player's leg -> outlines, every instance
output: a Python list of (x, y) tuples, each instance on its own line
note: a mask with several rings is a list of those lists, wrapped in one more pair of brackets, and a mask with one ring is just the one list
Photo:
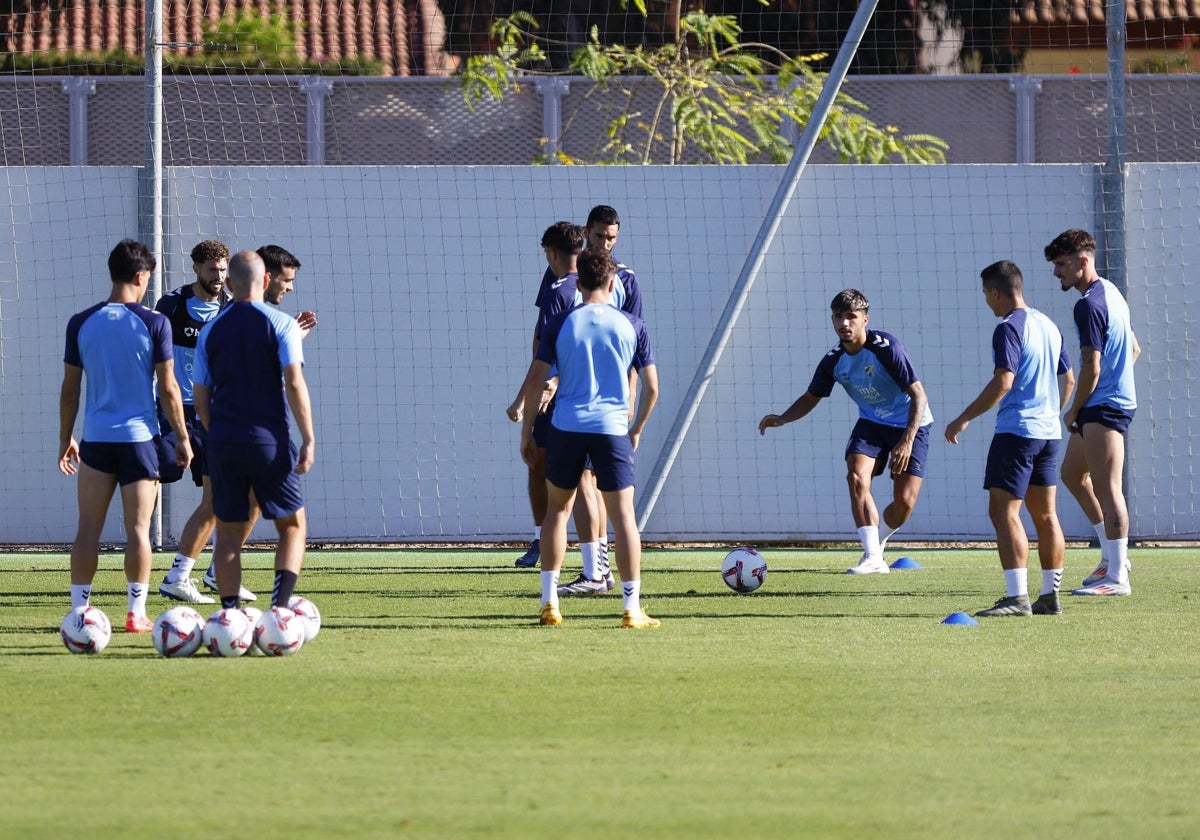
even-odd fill
[(527, 469), (527, 489), (534, 526), (534, 536), (525, 553), (515, 561), (515, 566), (522, 568), (532, 568), (538, 565), (541, 548), (540, 537), (541, 528), (545, 518), (548, 503), (547, 498), (545, 466), (545, 447), (550, 425), (548, 414), (542, 413), (535, 419), (532, 431), (532, 437), (536, 446), (534, 464)]
[[(216, 518), (212, 508), (211, 482), (207, 476), (200, 476), (201, 498), (197, 507), (186, 522), (171, 566), (159, 587), (159, 595), (186, 603), (211, 604), (214, 600), (201, 593), (191, 578), (191, 572), (215, 530)], [(209, 589), (216, 591), (215, 565), (210, 565), (203, 578), (204, 583)]]
[(1032, 614), (1028, 591), (1027, 572), (1029, 545), (1020, 511), (1029, 488), (1035, 454), (1041, 450), (1042, 442), (1002, 433), (994, 435), (989, 451), (985, 471), (984, 486), (989, 492), (988, 513), (996, 535), (998, 552), (1005, 580), (1006, 594), (992, 607), (975, 614), (983, 617), (1027, 616)]
[(1061, 613), (1059, 598), (1065, 551), (1065, 541), (1056, 509), (1057, 486), (1042, 486), (1031, 484), (1026, 497), (1026, 504), (1033, 522), (1038, 541), (1038, 550), (1042, 579), (1038, 598), (1031, 605), (1033, 614), (1057, 615)]
[(646, 629), (660, 626), (660, 622), (645, 614), (640, 604), (641, 584), (641, 542), (634, 505), (634, 450), (628, 435), (598, 435), (592, 435), (592, 461), (596, 471), (597, 485), (604, 497), (606, 510), (612, 518), (617, 555), (617, 561), (622, 584), (622, 629)]
[(154, 623), (146, 615), (146, 602), (152, 568), (153, 558), (149, 535), (151, 518), (157, 503), (159, 483), (154, 479), (139, 479), (121, 485), (120, 489), (126, 538), (124, 558), (124, 568), (127, 584), (128, 609), (126, 619), (126, 631), (138, 633), (150, 632)]
[(606, 516), (603, 496), (596, 486), (596, 476), (588, 460), (582, 473), (573, 505), (573, 515), (582, 558), (582, 572), (574, 580), (558, 587), (558, 595), (563, 596), (593, 594), (602, 594), (610, 590), (615, 583), (605, 578), (611, 576), (607, 569), (602, 566), (600, 548), (600, 535), (606, 527)]
[(72, 608), (88, 605), (92, 586), (98, 565), (99, 543), (109, 505), (117, 487), (117, 476), (115, 472), (109, 473), (90, 466), (86, 460), (88, 447), (85, 443), (81, 448), (81, 457), (77, 478), (78, 516), (77, 533), (70, 552), (70, 584)]
[(222, 608), (238, 608), (240, 604), (239, 592), (241, 588), (242, 569), (241, 562), (242, 548), (251, 531), (250, 522), (243, 520), (225, 521), (218, 517), (216, 525), (213, 552), (213, 563), (216, 569), (216, 576)]
[(1105, 529), (1105, 539), (1103, 543), (1108, 551), (1105, 577), (1072, 592), (1083, 595), (1130, 595), (1128, 552), (1128, 519), (1127, 506), (1121, 486), (1125, 456), (1125, 443), (1123, 432), (1097, 422), (1082, 423), (1080, 434), (1087, 466), (1092, 478), (1092, 487), (1102, 509)]
[(294, 593), (296, 583), (302, 567), (306, 546), (307, 524), (305, 507), (292, 514), (274, 519), (279, 536), (275, 558), (275, 581), (270, 605), (286, 607)]
[(541, 624), (551, 626), (560, 625), (562, 618), (558, 608), (558, 581), (567, 546), (567, 525), (587, 456), (581, 435), (551, 428), (546, 441), (547, 511), (541, 528), (541, 572), (540, 576), (541, 596)]
[[(881, 551), (885, 549), (888, 541), (911, 517), (923, 484), (929, 448), (929, 426), (921, 428), (914, 439), (907, 466), (904, 472), (898, 475), (893, 472), (893, 500), (882, 512), (881, 519), (883, 532), (880, 539)], [(903, 430), (897, 430), (897, 438), (903, 434)]]
[(852, 514), (863, 549), (862, 557), (857, 565), (846, 571), (851, 574), (874, 574), (887, 573), (889, 569), (884, 561), (879, 536), (879, 518), (876, 504), (871, 493), (871, 483), (883, 456), (852, 452), (846, 455), (848, 487)]
[(1095, 569), (1084, 579), (1082, 586), (1086, 587), (1098, 582), (1106, 576), (1111, 547), (1107, 539), (1103, 511), (1093, 489), (1092, 477), (1088, 469), (1084, 440), (1082, 434), (1076, 432), (1069, 435), (1061, 467), (1061, 475), (1063, 483), (1076, 501), (1095, 531), (1101, 550), (1101, 558)]

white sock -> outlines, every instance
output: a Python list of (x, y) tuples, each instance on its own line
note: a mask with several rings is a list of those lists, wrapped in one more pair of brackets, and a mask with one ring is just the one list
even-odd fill
[(868, 525), (857, 529), (859, 538), (863, 546), (864, 552), (870, 558), (877, 559), (882, 557), (882, 552), (879, 539), (879, 530), (877, 525)]
[(1126, 566), (1128, 555), (1128, 537), (1112, 540), (1114, 547), (1113, 560), (1109, 563), (1107, 577), (1112, 580), (1122, 584), (1128, 584), (1129, 574)]
[(89, 605), (92, 586), (89, 584), (84, 585), (78, 584), (71, 584), (70, 589), (71, 605), (73, 609), (80, 607)]
[(611, 567), (609, 561), (609, 540), (607, 534), (602, 534), (599, 540), (598, 547), (597, 570), (599, 574), (598, 578), (606, 576), (611, 572)]
[(197, 561), (196, 558), (189, 557), (177, 552), (171, 567), (166, 574), (165, 580), (167, 583), (176, 584), (188, 579)]
[(641, 612), (640, 603), (640, 579), (636, 580), (628, 581), (622, 581), (623, 609), (637, 614)]
[(148, 585), (140, 582), (127, 582), (128, 611), (138, 616), (146, 616), (146, 605), (148, 589)]
[(599, 552), (599, 542), (580, 543), (580, 549), (582, 557), (582, 571), (584, 576), (591, 580), (598, 580), (601, 576), (598, 572), (597, 556)]
[(541, 527), (539, 524), (535, 529), (532, 542), (539, 542), (539, 546), (540, 544)]
[(1028, 596), (1027, 577), (1027, 568), (1005, 569), (1004, 572), (1006, 587), (1006, 595), (1009, 597), (1016, 597), (1024, 595)]
[(894, 528), (888, 526), (884, 522), (884, 527), (886, 528), (886, 532), (880, 540), (881, 552), (888, 541), (904, 524), (897, 526)]
[(540, 572), (541, 590), (541, 599), (542, 605), (551, 604), (557, 606), (559, 601), (557, 591), (559, 576), (559, 570), (545, 571)]
[(1042, 569), (1042, 579), (1040, 595), (1044, 595), (1058, 592), (1061, 586), (1061, 582), (1063, 574), (1062, 568), (1050, 570)]

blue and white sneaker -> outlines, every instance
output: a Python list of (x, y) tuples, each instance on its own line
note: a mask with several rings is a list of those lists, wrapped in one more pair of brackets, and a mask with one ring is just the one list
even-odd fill
[[(219, 592), (214, 569), (211, 565), (203, 577), (202, 582), (205, 587), (211, 591), (215, 592)], [(257, 596), (243, 586), (240, 587), (239, 596), (240, 600), (244, 602), (252, 602), (257, 600)]]

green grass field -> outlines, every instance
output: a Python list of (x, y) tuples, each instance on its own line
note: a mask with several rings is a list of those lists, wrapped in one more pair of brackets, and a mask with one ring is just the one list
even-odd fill
[[(983, 620), (974, 628), (942, 625), (947, 613), (982, 609), (1004, 593), (994, 551), (907, 548), (924, 568), (864, 578), (841, 574), (858, 552), (770, 549), (766, 586), (748, 597), (728, 592), (717, 571), (723, 550), (655, 550), (645, 556), (643, 604), (664, 626), (650, 631), (619, 631), (620, 595), (564, 600), (562, 627), (538, 627), (538, 574), (511, 567), (515, 550), (311, 552), (298, 589), (322, 609), (321, 636), (290, 659), (160, 658), (146, 637), (117, 633), (101, 656), (72, 656), (60, 645), (57, 626), (69, 603), (64, 555), (0, 555), (0, 838), (288, 837), (687, 838), (1200, 837), (1200, 633), (1196, 549), (1135, 549), (1132, 598), (1065, 598), (1063, 616)], [(120, 624), (125, 608), (119, 556), (104, 556), (93, 602)], [(1064, 591), (1092, 569), (1095, 551), (1071, 550)], [(269, 557), (251, 554), (246, 582), (261, 593), (269, 590)], [(167, 609), (166, 600), (151, 596), (151, 615)]]

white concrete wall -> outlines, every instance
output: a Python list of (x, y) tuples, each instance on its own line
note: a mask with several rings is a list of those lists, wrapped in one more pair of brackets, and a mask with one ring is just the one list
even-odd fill
[[(171, 169), (165, 286), (175, 287), (192, 277), (186, 253), (199, 238), (221, 238), (237, 250), (276, 241), (304, 262), (286, 310), (316, 309), (321, 323), (304, 345), (319, 437), (318, 465), (306, 480), (313, 540), (525, 538), (532, 530), (515, 428), (503, 415), (528, 363), (534, 291), (544, 265), (539, 235), (556, 218), (582, 220), (593, 203), (612, 203), (622, 212), (623, 228), (617, 252), (641, 277), (664, 395), (639, 452), (639, 482), (644, 486), (775, 189), (781, 168), (496, 167), (492, 168), (276, 167)], [(872, 300), (872, 326), (899, 334), (912, 352), (936, 417), (928, 477), (909, 538), (987, 538), (991, 532), (980, 478), (993, 418), (976, 420), (958, 448), (942, 441), (942, 428), (990, 377), (989, 339), (995, 323), (979, 292), (978, 271), (995, 259), (1012, 258), (1025, 270), (1029, 302), (1054, 317), (1074, 350), (1073, 295), (1062, 294), (1040, 254), (1043, 244), (1067, 226), (1095, 227), (1092, 168), (1085, 166), (951, 166), (943, 167), (810, 167), (645, 532), (652, 539), (825, 539), (851, 536), (841, 455), (854, 411), (840, 391), (801, 423), (757, 436), (758, 417), (782, 410), (805, 389), (821, 355), (834, 343), (827, 303), (839, 289), (855, 285)], [(14, 220), (0, 228), (0, 542), (69, 542), (74, 530), (74, 487), (54, 468), (63, 329), (69, 316), (106, 295), (106, 254), (122, 235), (136, 235), (136, 172), (131, 169), (2, 168)], [(1192, 440), (1195, 381), (1188, 338), (1200, 304), (1185, 272), (1200, 259), (1196, 222), (1197, 167), (1155, 166), (1132, 171), (1129, 197), (1130, 301), (1145, 356), (1137, 368), (1143, 403), (1131, 437), (1130, 484), (1135, 535), (1200, 536)], [(166, 531), (177, 536), (197, 497), (192, 487), (172, 485)], [(1060, 504), (1067, 533), (1086, 537), (1091, 529), (1065, 492)], [(882, 478), (875, 487), (882, 506), (891, 488)], [(105, 537), (122, 539), (115, 516)]]

